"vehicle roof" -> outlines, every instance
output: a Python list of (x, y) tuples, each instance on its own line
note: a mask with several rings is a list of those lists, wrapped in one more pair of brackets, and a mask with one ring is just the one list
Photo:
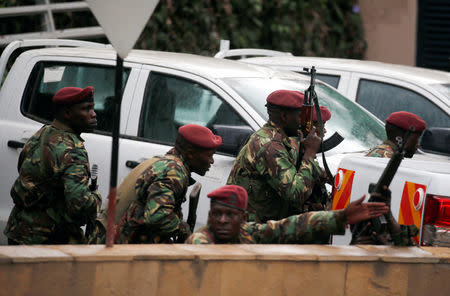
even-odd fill
[[(219, 78), (235, 77), (239, 78), (250, 77), (269, 77), (288, 78), (305, 80), (304, 76), (288, 71), (281, 71), (262, 66), (249, 64), (230, 60), (220, 59), (192, 54), (144, 50), (132, 50), (124, 61), (125, 62), (140, 63), (165, 67), (203, 75), (212, 78)], [(26, 53), (36, 56), (48, 55), (57, 56), (64, 56), (85, 57), (112, 60), (116, 60), (116, 52), (112, 49), (101, 49), (77, 47), (76, 48), (66, 47), (59, 47), (57, 48), (45, 48), (27, 51)]]
[(395, 77), (400, 79), (411, 80), (421, 83), (433, 84), (434, 83), (450, 83), (450, 73), (442, 71), (423, 68), (374, 61), (370, 61), (351, 59), (335, 58), (313, 57), (287, 56), (279, 56), (275, 57), (260, 57), (241, 59), (241, 61), (268, 66), (284, 66), (286, 67), (295, 65), (299, 67), (304, 66), (310, 66), (314, 65), (320, 73), (320, 68), (329, 69), (375, 74), (386, 76)]

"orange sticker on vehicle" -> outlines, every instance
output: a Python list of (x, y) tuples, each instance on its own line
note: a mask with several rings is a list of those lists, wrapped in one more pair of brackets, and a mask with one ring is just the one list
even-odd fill
[(335, 210), (343, 209), (349, 204), (355, 171), (343, 169), (338, 169), (338, 172), (335, 177), (334, 181), (333, 192), (333, 196), (332, 209)]
[[(425, 199), (426, 185), (418, 184), (406, 181), (403, 190), (401, 202), (400, 207), (398, 223), (404, 225), (408, 225), (415, 224), (420, 230), (421, 217)], [(418, 242), (418, 236), (413, 238)]]

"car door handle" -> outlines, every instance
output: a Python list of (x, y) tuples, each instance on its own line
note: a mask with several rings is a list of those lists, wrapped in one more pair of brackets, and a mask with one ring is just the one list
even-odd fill
[(7, 146), (11, 148), (17, 149), (19, 148), (23, 148), (25, 144), (25, 143), (17, 141), (11, 140), (10, 139), (7, 143)]
[(134, 168), (140, 164), (139, 162), (130, 160), (127, 160), (126, 162), (126, 166), (130, 168)]

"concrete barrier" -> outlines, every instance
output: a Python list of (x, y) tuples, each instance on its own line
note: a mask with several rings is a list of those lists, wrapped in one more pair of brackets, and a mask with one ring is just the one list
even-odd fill
[(249, 295), (253, 296), (296, 295), (434, 295), (450, 295), (450, 248), (437, 248), (419, 247), (399, 248), (380, 246), (328, 246), (306, 245), (211, 245), (207, 246), (181, 245), (117, 245), (107, 250), (103, 245), (81, 246), (70, 245), (52, 246), (0, 246), (0, 295), (220, 295)]

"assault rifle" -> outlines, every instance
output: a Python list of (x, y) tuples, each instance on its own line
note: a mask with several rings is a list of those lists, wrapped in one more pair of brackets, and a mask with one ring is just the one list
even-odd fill
[[(405, 154), (404, 147), (410, 135), (414, 132), (414, 128), (410, 127), (403, 137), (397, 137), (396, 139), (398, 147), (389, 161), (381, 176), (376, 184), (372, 183), (369, 186), (369, 193), (383, 193), (383, 186), (389, 187), (390, 184), (397, 171), (399, 166), (403, 159)], [(383, 216), (376, 218), (371, 219), (372, 230), (379, 234), (387, 223), (386, 217), (384, 214)], [(358, 236), (363, 235), (364, 231), (368, 230), (366, 225), (369, 221), (363, 221), (358, 223), (353, 227), (352, 232), (352, 236)], [(369, 198), (369, 202), (386, 202), (386, 200), (382, 200), (375, 198), (371, 197)], [(370, 235), (372, 232), (370, 230)]]
[[(320, 108), (317, 95), (315, 91), (316, 70), (314, 65), (310, 69), (306, 67), (302, 69), (307, 73), (310, 74), (310, 85), (306, 91), (305, 89), (304, 102), (302, 107), (301, 116), (301, 130), (305, 138), (308, 135), (312, 127), (313, 108), (315, 109), (317, 120), (319, 124), (319, 134), (321, 138), (321, 143), (320, 152), (322, 152), (322, 159), (324, 168), (330, 183), (333, 179), (333, 175), (332, 175), (325, 158), (324, 152), (333, 148), (343, 141), (343, 137), (336, 132), (324, 143), (323, 139), (324, 135), (324, 126), (323, 121), (321, 115)], [(302, 158), (300, 154), (296, 164), (299, 169)]]
[[(97, 164), (93, 164), (91, 170), (91, 183), (89, 186), (89, 190), (92, 192), (96, 191), (98, 187), (97, 185), (98, 173), (98, 166)], [(93, 237), (96, 225), (96, 219), (94, 218), (89, 220), (88, 220), (86, 225), (85, 236), (88, 240), (89, 243), (91, 239), (95, 239)]]

